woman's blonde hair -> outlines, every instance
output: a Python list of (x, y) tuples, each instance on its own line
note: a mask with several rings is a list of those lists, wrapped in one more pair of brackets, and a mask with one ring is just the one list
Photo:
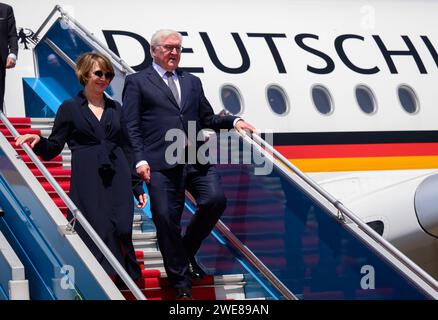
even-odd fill
[(99, 66), (103, 72), (112, 72), (114, 75), (114, 69), (110, 60), (105, 56), (101, 54), (92, 52), (88, 52), (83, 54), (77, 59), (76, 66), (76, 75), (80, 83), (84, 86), (88, 83), (90, 77), (90, 73), (92, 69), (95, 62), (97, 62)]

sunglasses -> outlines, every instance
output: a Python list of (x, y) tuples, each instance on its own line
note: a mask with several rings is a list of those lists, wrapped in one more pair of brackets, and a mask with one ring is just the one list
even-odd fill
[(98, 70), (93, 73), (93, 74), (99, 78), (103, 78), (101, 77), (105, 76), (105, 79), (110, 80), (112, 80), (114, 78), (115, 74), (113, 72), (109, 72), (103, 73), (103, 71), (99, 70)]
[(182, 47), (182, 46), (165, 45), (158, 45), (164, 49), (164, 51), (169, 52), (173, 52), (174, 48), (175, 49), (177, 53), (181, 52), (183, 48)]

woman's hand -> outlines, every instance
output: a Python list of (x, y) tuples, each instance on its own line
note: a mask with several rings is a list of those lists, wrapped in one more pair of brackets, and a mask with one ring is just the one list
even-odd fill
[(35, 145), (40, 142), (41, 139), (39, 135), (33, 134), (23, 134), (25, 135), (21, 135), (15, 138), (16, 143), (15, 141), (16, 146), (20, 146), (24, 143), (29, 143), (32, 149)]
[(136, 207), (139, 208), (143, 209), (146, 206), (148, 199), (147, 195), (144, 193), (140, 195), (139, 195), (137, 199), (138, 201), (138, 203)]

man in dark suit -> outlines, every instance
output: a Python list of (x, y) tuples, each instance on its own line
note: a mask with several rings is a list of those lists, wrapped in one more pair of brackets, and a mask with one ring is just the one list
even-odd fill
[[(223, 129), (254, 130), (252, 126), (241, 119), (233, 116), (221, 116), (215, 115), (211, 106), (205, 96), (200, 79), (190, 74), (177, 69), (180, 60), (182, 37), (178, 32), (171, 30), (159, 30), (153, 35), (151, 42), (152, 66), (135, 74), (126, 77), (123, 98), (124, 121), (129, 139), (133, 149), (137, 174), (147, 183), (150, 196), (152, 214), (157, 231), (158, 243), (162, 253), (166, 272), (175, 289), (177, 298), (191, 298), (191, 278), (200, 278), (205, 273), (196, 263), (195, 256), (204, 238), (208, 236), (226, 207), (226, 200), (215, 169), (213, 165), (197, 163), (193, 164), (175, 163), (166, 158), (166, 151), (174, 141), (166, 141), (165, 136), (168, 131), (178, 129), (187, 137), (189, 125), (196, 125), (196, 136), (202, 128)], [(186, 189), (195, 197), (198, 208), (188, 225), (184, 236), (182, 236), (180, 222), (183, 209)], [(182, 146), (186, 152), (190, 146), (198, 147), (197, 141), (184, 141)]]
[(12, 7), (4, 3), (0, 3), (0, 72), (0, 110), (3, 111), (4, 94), (5, 88), (5, 83), (6, 69), (13, 68), (15, 67), (17, 57), (18, 53), (18, 40), (15, 22), (15, 19)]

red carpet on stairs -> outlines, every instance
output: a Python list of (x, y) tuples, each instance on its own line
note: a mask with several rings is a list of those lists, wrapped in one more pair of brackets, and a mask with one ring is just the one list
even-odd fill
[[(0, 127), (0, 132), (5, 135), (5, 136), (23, 160), (40, 182), (45, 190), (47, 191), (57, 206), (58, 206), (65, 217), (67, 216), (67, 208), (66, 206), (54, 189), (42, 174), (24, 150), (20, 147), (15, 147), (15, 140), (9, 130), (2, 124)], [(45, 166), (54, 177), (64, 190), (68, 193), (70, 182), (71, 171), (69, 170), (63, 169), (62, 165), (63, 157), (60, 155), (54, 158), (50, 161), (43, 161), (40, 157), (40, 159)], [(41, 130), (31, 128), (31, 118), (8, 118), (20, 135), (21, 134), (41, 134)]]
[[(13, 125), (16, 129), (24, 128), (25, 129), (30, 129), (31, 120), (32, 119), (28, 118), (9, 117), (8, 118), (8, 119)], [(0, 123), (0, 129), (6, 129), (6, 128), (3, 123)]]
[[(175, 299), (175, 291), (171, 286), (167, 278), (161, 277), (161, 272), (155, 269), (147, 270), (144, 269), (144, 252), (140, 250), (136, 250), (135, 253), (139, 263), (142, 268), (142, 273), (143, 281), (138, 285), (147, 298), (153, 300), (162, 300)], [(193, 290), (192, 288), (193, 299), (206, 300), (216, 300), (216, 297), (214, 285), (214, 276), (205, 276), (202, 280), (193, 282)], [(129, 289), (122, 289), (121, 291), (125, 298), (131, 300), (135, 298)]]

